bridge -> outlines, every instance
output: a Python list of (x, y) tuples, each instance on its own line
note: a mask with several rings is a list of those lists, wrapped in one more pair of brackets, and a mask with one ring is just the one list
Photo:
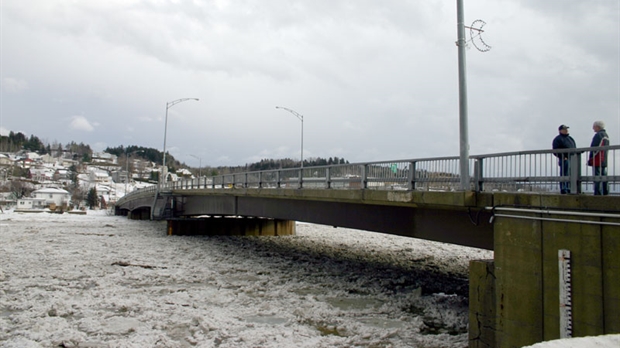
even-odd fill
[[(167, 220), (168, 234), (209, 234), (283, 235), (295, 233), (295, 221), (299, 221), (392, 234), (494, 250), (494, 259), (475, 261), (470, 264), (470, 347), (519, 347), (554, 338), (620, 333), (620, 227), (620, 146), (604, 147), (608, 157), (607, 175), (594, 175), (586, 160), (593, 148), (529, 151), (469, 156), (469, 166), (473, 171), (469, 190), (461, 190), (459, 157), (426, 158), (284, 169), (237, 173), (169, 182), (132, 192), (117, 202), (116, 213), (130, 218)], [(567, 175), (560, 176), (557, 155), (570, 156), (570, 169)], [(593, 196), (594, 185), (609, 185), (610, 195)], [(560, 184), (570, 188), (570, 194), (560, 194)]]

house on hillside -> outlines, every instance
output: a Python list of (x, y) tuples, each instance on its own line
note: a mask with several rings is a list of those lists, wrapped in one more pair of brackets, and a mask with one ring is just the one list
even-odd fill
[(14, 164), (13, 160), (8, 156), (4, 154), (0, 154), (0, 166), (9, 166)]
[(187, 169), (185, 168), (181, 168), (176, 171), (177, 176), (180, 178), (184, 179), (188, 179), (193, 178), (193, 174)]
[(47, 205), (55, 204), (57, 206), (67, 206), (70, 200), (70, 193), (64, 189), (52, 188), (44, 188), (37, 190), (32, 193), (35, 198), (41, 199), (45, 199)]
[(48, 154), (45, 154), (41, 156), (40, 160), (45, 164), (54, 164), (57, 162), (57, 158), (55, 158), (52, 156)]
[(44, 167), (32, 167), (28, 169), (28, 178), (37, 181), (49, 181), (53, 180), (53, 178), (55, 170), (50, 168)]
[(96, 170), (90, 170), (89, 175), (89, 179), (91, 183), (110, 183), (111, 179), (107, 172)]
[(62, 167), (69, 168), (74, 165), (76, 166), (79, 165), (80, 162), (72, 159), (67, 158), (63, 158), (61, 159), (60, 160), (60, 164)]
[(32, 195), (34, 197), (18, 199), (17, 204), (16, 211), (23, 211), (42, 210), (49, 207), (62, 207), (66, 208), (68, 206), (70, 199), (70, 193), (66, 190), (55, 188), (43, 188), (33, 192)]
[(41, 160), (41, 155), (40, 155), (35, 152), (27, 152), (25, 155), (25, 157), (32, 160), (36, 162)]
[(91, 163), (94, 164), (118, 164), (117, 160), (117, 156), (115, 155), (103, 152), (96, 152), (98, 153), (93, 153)]
[(65, 185), (68, 185), (72, 183), (71, 176), (71, 174), (69, 170), (63, 168), (60, 168), (56, 169), (53, 176), (53, 180), (61, 183)]
[(35, 161), (31, 159), (23, 157), (19, 157), (21, 158), (16, 159), (15, 164), (20, 167), (25, 169), (29, 169), (31, 167), (35, 165)]
[(17, 200), (15, 211), (17, 212), (24, 211), (43, 211), (46, 207), (46, 199), (28, 198), (22, 198)]

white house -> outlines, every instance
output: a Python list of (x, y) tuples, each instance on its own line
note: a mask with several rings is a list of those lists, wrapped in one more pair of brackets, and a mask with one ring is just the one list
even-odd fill
[(112, 181), (110, 177), (106, 172), (95, 170), (90, 170), (89, 174), (89, 178), (90, 182), (95, 183), (108, 183)]
[(40, 155), (35, 152), (29, 152), (25, 154), (26, 158), (30, 159), (34, 161), (41, 159), (41, 155)]
[(47, 206), (51, 204), (55, 204), (57, 206), (67, 206), (70, 200), (70, 193), (66, 190), (55, 188), (43, 188), (33, 192), (34, 199), (44, 199)]
[(22, 198), (17, 200), (16, 211), (41, 211), (51, 205), (49, 204), (55, 204), (58, 206), (66, 206), (69, 201), (70, 195), (67, 191), (55, 188), (43, 188), (33, 192), (33, 197), (27, 198)]
[(97, 152), (92, 154), (92, 163), (102, 163), (117, 164), (117, 156), (115, 155), (103, 152)]
[(54, 173), (54, 169), (49, 168), (45, 167), (36, 167), (38, 168), (31, 167), (29, 170), (29, 178), (30, 178), (37, 181), (49, 181), (53, 180)]
[(15, 209), (15, 211), (19, 212), (20, 211), (38, 211), (42, 210), (47, 207), (45, 199), (35, 198), (23, 198), (17, 200), (17, 205)]
[(13, 165), (14, 162), (13, 161), (10, 157), (4, 154), (0, 154), (0, 165), (7, 165), (5, 166)]
[(177, 176), (185, 178), (192, 178), (193, 176), (193, 175), (189, 170), (185, 168), (181, 168), (176, 171)]

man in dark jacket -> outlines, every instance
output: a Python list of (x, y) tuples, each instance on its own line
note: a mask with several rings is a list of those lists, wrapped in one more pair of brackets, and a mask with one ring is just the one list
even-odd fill
[[(555, 137), (552, 143), (552, 149), (561, 149), (576, 148), (576, 144), (573, 138), (569, 135), (568, 131), (569, 127), (565, 125), (560, 125), (558, 129), (559, 131), (559, 135)], [(560, 169), (560, 176), (565, 177), (570, 177), (570, 153), (565, 152), (563, 153), (555, 153), (555, 156), (558, 157), (558, 162)], [(570, 193), (570, 181), (560, 181), (560, 190), (561, 194), (566, 194)]]
[[(607, 175), (607, 150), (599, 150), (597, 151), (591, 151), (589, 156), (588, 165), (593, 167), (593, 176), (600, 178)], [(593, 131), (596, 133), (593, 138), (590, 147), (610, 146), (610, 142), (605, 129), (605, 123), (602, 121), (596, 121), (593, 125)], [(608, 195), (609, 191), (608, 182), (596, 181), (594, 183), (594, 195)]]

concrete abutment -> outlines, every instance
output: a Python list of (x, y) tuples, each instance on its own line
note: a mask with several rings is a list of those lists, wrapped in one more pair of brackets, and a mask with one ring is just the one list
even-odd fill
[[(470, 347), (521, 347), (544, 341), (560, 338), (560, 275), (558, 250), (570, 250), (572, 317), (572, 337), (578, 337), (620, 333), (620, 246), (620, 215), (612, 210), (620, 209), (606, 201), (606, 197), (565, 196), (560, 201), (550, 202), (543, 196), (532, 195), (527, 202), (514, 203), (524, 196), (507, 196), (495, 201), (495, 206), (525, 207), (506, 213), (496, 212), (494, 219), (494, 260), (471, 261), (470, 266)], [(532, 207), (545, 207), (548, 211), (544, 212)]]

